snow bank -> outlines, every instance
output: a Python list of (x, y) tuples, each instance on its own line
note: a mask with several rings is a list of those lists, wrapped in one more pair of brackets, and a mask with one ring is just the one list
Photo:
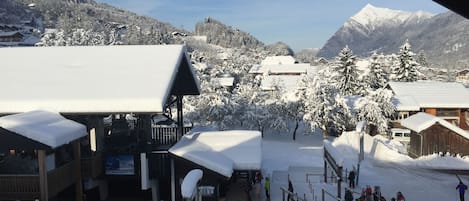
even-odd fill
[(187, 173), (187, 174), (184, 178), (181, 185), (181, 193), (183, 198), (192, 198), (194, 195), (195, 189), (196, 191), (198, 181), (202, 178), (203, 174), (203, 171), (199, 169), (194, 169)]
[[(399, 141), (391, 140), (379, 135), (373, 137), (365, 134), (364, 139), (364, 144), (365, 160), (371, 160), (383, 163), (398, 163), (410, 167), (432, 169), (462, 169), (469, 170), (469, 157), (449, 156), (441, 156), (437, 154), (429, 155), (414, 159), (404, 154), (399, 153), (399, 149), (403, 147), (398, 147)], [(359, 135), (355, 132), (344, 132), (341, 136), (337, 137), (331, 144), (342, 158), (348, 159), (348, 161), (344, 161), (344, 168), (351, 168), (357, 162), (353, 159), (358, 157), (359, 143)]]

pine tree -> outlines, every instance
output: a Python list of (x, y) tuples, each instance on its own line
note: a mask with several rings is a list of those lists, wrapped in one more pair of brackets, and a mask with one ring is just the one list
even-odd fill
[(376, 89), (385, 87), (389, 80), (387, 72), (383, 69), (382, 63), (380, 60), (379, 56), (375, 52), (371, 57), (370, 71), (367, 77), (365, 78), (371, 89)]
[(339, 134), (346, 129), (348, 122), (351, 118), (350, 111), (343, 96), (339, 95), (339, 90), (333, 85), (330, 82), (331, 75), (329, 70), (326, 69), (319, 72), (315, 79), (312, 87), (307, 88), (306, 95), (305, 110), (305, 114), (303, 118), (310, 126), (312, 130), (315, 128), (320, 128), (323, 133), (323, 138), (327, 138), (330, 131), (334, 131)]
[(393, 80), (401, 82), (412, 82), (417, 81), (418, 77), (417, 67), (420, 65), (415, 61), (414, 57), (414, 53), (411, 50), (411, 46), (407, 39), (404, 44), (400, 47), (400, 49), (397, 61), (393, 64), (392, 69), (392, 76)]
[(370, 135), (375, 135), (377, 132), (382, 133), (387, 133), (389, 126), (389, 120), (391, 116), (395, 113), (395, 108), (392, 102), (392, 91), (382, 88), (372, 92), (365, 97), (360, 98), (357, 102), (357, 107), (358, 120), (366, 120), (369, 129)]
[(419, 65), (421, 66), (428, 67), (428, 63), (424, 52), (425, 51), (421, 50), (418, 55), (417, 58), (417, 63), (421, 64)]
[(359, 72), (355, 63), (356, 57), (350, 49), (346, 46), (347, 47), (343, 48), (336, 59), (333, 69), (337, 74), (333, 79), (335, 81), (340, 94), (345, 96), (348, 95), (355, 95), (360, 93), (363, 88), (361, 80), (359, 80)]

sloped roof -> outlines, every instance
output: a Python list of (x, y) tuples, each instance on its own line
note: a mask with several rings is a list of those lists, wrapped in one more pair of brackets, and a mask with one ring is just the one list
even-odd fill
[(0, 96), (0, 114), (17, 113), (39, 109), (46, 109), (66, 113), (138, 113), (161, 112), (170, 94), (183, 95), (199, 95), (199, 86), (194, 74), (184, 46), (180, 45), (149, 45), (147, 46), (91, 46), (59, 47), (32, 47), (0, 48), (0, 53), (2, 61), (0, 85), (2, 89)]
[(309, 64), (301, 63), (303, 64), (284, 64), (264, 65), (255, 65), (250, 69), (249, 73), (254, 74), (262, 74), (266, 73), (273, 74), (289, 73), (306, 74), (308, 70), (309, 69), (313, 67)]
[(389, 86), (395, 95), (395, 103), (400, 103), (396, 105), (398, 110), (408, 107), (413, 108), (417, 106), (421, 108), (469, 108), (469, 92), (462, 84), (453, 82), (422, 81), (418, 81), (416, 82), (389, 82)]
[(212, 131), (192, 133), (184, 135), (174, 146), (169, 149), (169, 152), (177, 156), (195, 163), (226, 177), (230, 178), (234, 170), (258, 170), (261, 168), (262, 152), (261, 133), (258, 131), (234, 130), (232, 131)]
[(438, 123), (445, 127), (462, 136), (468, 139), (469, 139), (469, 133), (456, 126), (445, 120), (440, 118), (423, 112), (419, 112), (419, 113), (413, 115), (405, 119), (401, 120), (401, 125), (405, 127), (418, 133), (428, 128), (436, 123)]
[[(17, 134), (50, 147), (55, 148), (73, 141), (87, 135), (86, 126), (65, 118), (59, 114), (54, 112), (37, 110), (28, 112), (11, 115), (0, 117), (0, 127), (9, 131)], [(13, 144), (16, 142), (8, 142)]]
[(261, 61), (261, 65), (268, 65), (289, 64), (293, 64), (297, 61), (296, 60), (294, 57), (290, 56), (268, 56), (263, 60)]

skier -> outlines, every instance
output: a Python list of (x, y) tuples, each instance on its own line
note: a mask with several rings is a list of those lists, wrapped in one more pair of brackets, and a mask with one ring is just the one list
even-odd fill
[(289, 201), (293, 200), (293, 197), (290, 195), (293, 194), (294, 191), (292, 183), (290, 179), (290, 177), (288, 174), (288, 189), (289, 193), (288, 191), (287, 201)]
[(350, 189), (346, 189), (345, 194), (345, 198), (344, 196), (345, 201), (353, 201), (353, 195), (351, 190)]
[(352, 169), (349, 173), (348, 177), (349, 181), (349, 188), (354, 189), (355, 187), (355, 171), (353, 170)]
[(261, 201), (260, 197), (261, 195), (261, 185), (262, 187), (261, 183), (263, 179), (263, 178), (262, 174), (258, 171), (257, 170), (255, 177), (255, 192), (257, 200), (257, 201)]
[(456, 188), (457, 189), (459, 190), (460, 201), (464, 201), (465, 200), (464, 198), (465, 192), (467, 189), (468, 188), (467, 185), (466, 185), (461, 181), (460, 181)]
[(372, 189), (370, 185), (367, 185), (365, 189), (365, 195), (366, 201), (372, 201)]
[(405, 201), (405, 197), (403, 196), (402, 192), (399, 191), (397, 194), (397, 201)]
[(265, 182), (265, 189), (266, 201), (270, 201), (270, 178), (268, 177), (266, 177)]

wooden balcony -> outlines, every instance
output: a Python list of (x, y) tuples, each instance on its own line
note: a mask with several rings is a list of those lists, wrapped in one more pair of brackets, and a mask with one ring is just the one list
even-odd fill
[[(29, 175), (0, 175), (0, 200), (32, 200), (40, 198), (39, 175), (37, 174), (31, 174)], [(52, 170), (47, 173), (48, 193), (50, 197), (53, 197), (68, 187), (72, 185), (79, 179), (75, 173), (75, 161), (72, 161)], [(102, 154), (97, 155), (89, 158), (82, 159), (82, 170), (83, 178), (95, 178), (103, 174), (103, 163)]]
[[(154, 149), (161, 150), (166, 150), (168, 149), (178, 141), (177, 136), (177, 132), (178, 128), (174, 126), (165, 126), (155, 125), (153, 126), (152, 127), (152, 142)], [(183, 127), (183, 131), (182, 133), (183, 135), (190, 131), (193, 127)]]
[(40, 197), (39, 180), (39, 175), (0, 175), (0, 200), (32, 200)]

